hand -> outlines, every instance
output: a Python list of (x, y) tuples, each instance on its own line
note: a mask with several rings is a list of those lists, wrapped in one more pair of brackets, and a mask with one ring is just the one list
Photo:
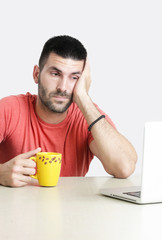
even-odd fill
[(78, 102), (79, 100), (84, 98), (85, 95), (88, 95), (88, 93), (90, 86), (91, 82), (90, 71), (90, 67), (88, 59), (87, 58), (84, 69), (81, 76), (78, 81), (77, 81), (73, 91), (73, 101), (78, 104)]
[(36, 153), (41, 151), (41, 148), (37, 148), (37, 149), (19, 155), (9, 161), (5, 163), (0, 165), (0, 184), (6, 186), (17, 187), (21, 187), (27, 185), (31, 180), (31, 179), (30, 175), (34, 175), (36, 171), (35, 169), (36, 165), (36, 164), (33, 160), (29, 159), (31, 157), (36, 154)]

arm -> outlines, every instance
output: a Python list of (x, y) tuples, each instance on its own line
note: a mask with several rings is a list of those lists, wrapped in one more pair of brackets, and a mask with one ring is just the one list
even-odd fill
[(0, 164), (0, 185), (15, 187), (21, 187), (26, 185), (32, 181), (31, 177), (29, 176), (35, 174), (35, 170), (36, 164), (33, 160), (29, 159), (31, 157), (41, 150), (40, 148), (39, 148), (32, 151), (25, 153), (19, 155), (7, 162), (3, 164)]
[[(125, 178), (129, 176), (134, 170), (137, 159), (137, 155), (131, 143), (123, 136), (116, 130), (103, 118), (99, 121), (92, 127), (91, 132), (93, 136), (94, 140), (90, 144), (90, 149), (93, 154), (98, 158), (99, 158), (107, 172), (108, 173), (118, 178)], [(100, 116), (101, 116), (100, 112), (96, 108), (88, 95), (88, 92), (91, 80), (90, 77), (90, 73), (88, 64), (86, 62), (85, 68), (80, 78), (76, 84), (74, 90), (74, 99), (73, 99), (78, 106), (82, 112), (89, 125)]]

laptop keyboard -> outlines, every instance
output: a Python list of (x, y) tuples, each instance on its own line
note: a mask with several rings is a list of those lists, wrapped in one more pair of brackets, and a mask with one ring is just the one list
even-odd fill
[(126, 192), (122, 194), (124, 194), (136, 197), (140, 198), (141, 196), (141, 191), (136, 191), (138, 192)]

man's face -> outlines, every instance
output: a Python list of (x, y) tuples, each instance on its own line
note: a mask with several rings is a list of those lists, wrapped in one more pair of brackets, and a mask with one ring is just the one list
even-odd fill
[(76, 83), (82, 73), (84, 64), (84, 60), (74, 60), (70, 58), (63, 58), (54, 53), (51, 53), (48, 58), (47, 61), (39, 75), (38, 88), (38, 95), (41, 102), (45, 108), (52, 112), (58, 113), (62, 113), (66, 111), (72, 102), (73, 96), (73, 90)]

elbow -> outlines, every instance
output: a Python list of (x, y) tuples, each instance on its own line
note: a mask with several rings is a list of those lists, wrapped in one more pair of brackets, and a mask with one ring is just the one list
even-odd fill
[(136, 167), (137, 157), (138, 159), (137, 154), (135, 150), (133, 153), (129, 155), (130, 154), (123, 156), (122, 160), (121, 158), (120, 174), (120, 178), (127, 178), (131, 175), (132, 175), (135, 170)]
[(116, 178), (125, 179), (129, 177), (131, 175), (132, 175), (135, 170), (136, 166), (137, 158), (137, 154), (134, 154), (134, 156), (130, 157), (131, 156), (127, 157), (129, 156), (124, 156), (117, 161), (114, 162), (116, 162), (112, 167), (110, 171), (110, 168), (108, 169), (105, 168), (106, 172), (112, 175)]
[(123, 179), (127, 178), (132, 175), (135, 170), (136, 167), (137, 157), (133, 159), (124, 159), (120, 165), (120, 166), (117, 173), (114, 177), (120, 178)]
[(123, 167), (116, 173), (114, 175), (115, 178), (125, 179), (132, 175), (135, 170), (135, 165), (134, 165), (130, 167), (127, 167), (129, 166)]

